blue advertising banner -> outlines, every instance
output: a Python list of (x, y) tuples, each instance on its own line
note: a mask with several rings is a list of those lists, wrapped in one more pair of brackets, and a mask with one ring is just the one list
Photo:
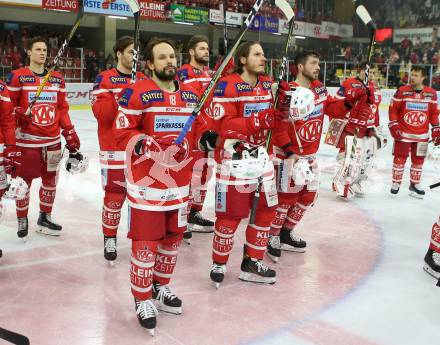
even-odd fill
[(252, 23), (250, 27), (250, 29), (255, 30), (269, 32), (273, 32), (277, 33), (279, 30), (279, 20), (278, 18), (266, 17), (258, 15), (257, 15)]
[(132, 17), (133, 15), (130, 8), (124, 0), (84, 0), (84, 13), (93, 13), (109, 15), (129, 17)]

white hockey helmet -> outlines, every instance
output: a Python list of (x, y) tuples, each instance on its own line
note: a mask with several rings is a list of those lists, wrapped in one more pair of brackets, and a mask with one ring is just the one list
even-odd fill
[(260, 146), (252, 151), (245, 150), (241, 154), (241, 158), (237, 159), (227, 160), (226, 164), (228, 167), (230, 174), (235, 177), (241, 179), (248, 179), (250, 180), (258, 178), (263, 175), (268, 168), (270, 161), (269, 156), (265, 148)]
[(316, 178), (316, 177), (310, 166), (310, 164), (308, 160), (303, 158), (300, 158), (294, 165), (292, 171), (292, 178), (296, 186), (306, 185)]
[(312, 113), (315, 107), (315, 98), (314, 94), (310, 89), (302, 87), (297, 87), (291, 91), (291, 99), (289, 113), (289, 117), (292, 122), (294, 121), (301, 120), (305, 118)]
[(10, 178), (8, 185), (7, 190), (4, 195), (5, 197), (6, 198), (14, 200), (21, 200), (25, 198), (27, 193), (28, 193), (29, 188), (26, 182), (20, 177)]
[(76, 174), (85, 172), (88, 168), (89, 164), (89, 158), (81, 152), (78, 151), (74, 153), (69, 153), (69, 157), (66, 161), (65, 165), (65, 169), (70, 173), (72, 174)]

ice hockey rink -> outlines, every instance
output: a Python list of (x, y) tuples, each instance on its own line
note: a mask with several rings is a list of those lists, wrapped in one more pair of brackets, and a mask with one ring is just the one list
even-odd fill
[[(209, 278), (212, 234), (195, 234), (190, 245), (182, 244), (174, 277), (171, 284), (173, 290), (183, 301), (183, 314), (179, 316), (160, 313), (154, 339), (138, 324), (129, 285), (130, 242), (126, 239), (127, 223), (125, 206), (118, 236), (118, 261), (113, 269), (104, 261), (101, 227), (101, 190), (96, 123), (89, 109), (70, 111), (82, 142), (82, 150), (90, 155), (90, 168), (82, 175), (68, 175), (62, 169), (53, 215), (54, 220), (64, 226), (60, 238), (43, 237), (35, 233), (38, 210), (38, 181), (33, 185), (30, 212), (30, 236), (25, 244), (16, 235), (15, 207), (10, 201), (3, 201), (5, 212), (0, 227), (0, 246), (4, 254), (0, 267), (0, 327), (26, 335), (34, 345), (166, 344), (179, 345), (259, 344), (338, 345), (430, 345), (438, 343), (440, 300), (440, 289), (433, 278), (423, 271), (423, 261), (429, 242), (432, 225), (439, 215), (440, 189), (429, 191), (423, 201), (408, 196), (409, 163), (400, 192), (394, 199), (389, 194), (392, 158), (390, 145), (379, 153), (375, 165), (370, 194), (365, 198), (345, 202), (337, 199), (331, 190), (331, 180), (336, 149), (325, 145), (320, 146), (319, 161), (323, 172), (319, 198), (298, 228), (298, 234), (309, 243), (307, 253), (284, 253), (279, 263), (266, 262), (277, 271), (277, 283), (273, 286), (246, 284), (238, 279), (244, 233), (244, 223), (239, 228), (224, 283), (217, 291)], [(431, 162), (427, 162), (422, 180), (425, 186), (440, 180), (439, 172)], [(205, 216), (214, 217), (212, 187), (204, 211)], [(382, 118), (387, 119), (386, 111), (382, 110)]]

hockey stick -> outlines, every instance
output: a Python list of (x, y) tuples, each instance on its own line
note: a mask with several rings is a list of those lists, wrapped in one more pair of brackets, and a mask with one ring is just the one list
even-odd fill
[(368, 50), (367, 61), (365, 71), (364, 85), (368, 88), (369, 78), (370, 66), (371, 60), (373, 53), (373, 49), (375, 41), (375, 38), (376, 26), (373, 20), (370, 15), (366, 9), (363, 5), (361, 5), (356, 8), (356, 12), (359, 17), (367, 27), (369, 29), (370, 33), (370, 41)]
[(228, 49), (227, 50), (228, 45), (227, 20), (226, 21), (227, 4), (227, 0), (223, 0), (222, 4), (223, 6), (223, 32), (224, 38), (223, 36), (224, 42), (224, 52), (226, 53)]
[(126, 0), (126, 2), (129, 6), (133, 14), (135, 26), (134, 31), (133, 57), (132, 67), (131, 84), (135, 83), (136, 81), (137, 66), (139, 54), (139, 42), (140, 20), (140, 8), (139, 4), (137, 0)]
[(40, 86), (38, 88), (34, 97), (30, 102), (26, 111), (26, 115), (31, 116), (31, 110), (41, 94), (51, 75), (58, 65), (61, 57), (64, 53), (79, 26), (84, 14), (83, 0), (78, 0), (78, 10), (76, 19), (73, 26), (65, 39), (56, 56), (55, 57), (53, 62), (47, 73), (41, 82)]
[[(210, 94), (220, 78), (222, 73), (229, 61), (231, 59), (244, 36), (246, 32), (249, 28), (264, 1), (265, 0), (256, 0), (250, 12), (245, 20), (239, 33), (236, 38), (234, 45), (231, 48), (214, 74), (211, 80), (189, 118), (186, 122), (175, 143), (178, 145), (182, 143), (186, 135), (190, 129), (198, 114), (204, 105)], [(283, 11), (289, 21), (294, 15), (293, 11), (286, 0), (275, 0), (275, 5)]]
[(10, 331), (3, 328), (0, 328), (0, 339), (4, 339), (12, 344), (21, 345), (29, 345), (30, 343), (29, 339), (26, 336)]
[[(292, 17), (289, 24), (289, 28), (287, 36), (284, 45), (282, 61), (281, 65), (279, 69), (279, 73), (276, 82), (277, 87), (284, 78), (286, 74), (287, 67), (288, 61), (288, 52), (293, 35), (293, 31), (295, 26), (294, 17)], [(259, 202), (261, 192), (262, 184), (262, 177), (259, 177), (257, 187), (252, 201), (250, 217), (249, 224), (254, 224), (256, 214), (256, 210)], [(266, 151), (268, 152), (270, 145), (272, 137), (272, 130), (269, 130), (265, 145)], [(274, 108), (277, 108), (278, 104), (278, 88), (277, 88), (274, 99)], [(297, 139), (298, 143), (299, 143), (298, 137)]]
[(435, 183), (429, 186), (430, 189), (434, 189), (435, 188), (440, 187), (440, 182), (436, 182), (438, 183)]

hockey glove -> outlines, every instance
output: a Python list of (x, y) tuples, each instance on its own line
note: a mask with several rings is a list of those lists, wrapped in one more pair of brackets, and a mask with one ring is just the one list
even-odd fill
[(78, 136), (73, 126), (69, 126), (71, 127), (64, 128), (62, 132), (62, 134), (64, 137), (66, 141), (66, 147), (69, 151), (70, 152), (75, 152), (79, 150), (80, 148), (80, 141)]
[(230, 130), (223, 131), (219, 133), (211, 130), (203, 133), (202, 137), (200, 139), (199, 145), (202, 151), (206, 152), (215, 150), (216, 148), (220, 149), (224, 149), (226, 141), (245, 141), (247, 140), (246, 136), (238, 132)]
[(21, 158), (22, 156), (21, 151), (18, 146), (12, 145), (10, 145), (5, 147), (3, 154), (4, 158), (4, 165), (6, 174), (11, 174), (9, 175), (14, 176), (16, 171), (21, 164)]
[(401, 140), (402, 138), (402, 134), (399, 125), (397, 121), (391, 121), (388, 125), (391, 136), (396, 140)]
[(433, 128), (432, 126), (431, 133), (432, 141), (433, 141), (435, 146), (440, 145), (440, 126), (434, 126)]
[(255, 113), (248, 119), (251, 129), (255, 132), (266, 129), (274, 129), (276, 125), (276, 120), (277, 118), (281, 119), (283, 116), (281, 111), (277, 109), (269, 109), (256, 113)]
[(358, 88), (353, 88), (347, 91), (345, 96), (346, 100), (349, 104), (353, 105), (358, 101), (364, 97), (366, 94), (367, 96), (367, 88), (363, 87), (356, 87)]
[(32, 116), (30, 116), (26, 115), (26, 109), (22, 107), (16, 107), (13, 109), (13, 113), (12, 113), (16, 120), (17, 126), (23, 129), (28, 127), (32, 122)]
[(291, 95), (292, 90), (287, 82), (283, 81), (282, 80), (278, 86), (278, 107), (277, 107), (285, 117), (284, 118), (288, 119), (290, 106), (292, 96)]

